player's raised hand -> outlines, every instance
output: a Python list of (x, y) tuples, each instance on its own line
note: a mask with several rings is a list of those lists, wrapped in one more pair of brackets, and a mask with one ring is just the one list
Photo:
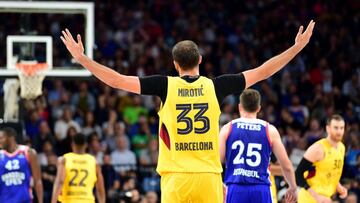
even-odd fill
[(77, 43), (72, 36), (72, 35), (68, 29), (65, 29), (65, 31), (62, 31), (62, 36), (60, 37), (63, 42), (70, 53), (74, 58), (77, 61), (79, 61), (80, 57), (84, 54), (84, 48), (82, 42), (81, 37), (78, 33), (77, 38)]
[(305, 47), (309, 41), (312, 35), (315, 24), (316, 23), (312, 20), (311, 20), (308, 25), (305, 31), (303, 33), (303, 26), (300, 26), (300, 27), (295, 39), (295, 45), (299, 46), (301, 49)]

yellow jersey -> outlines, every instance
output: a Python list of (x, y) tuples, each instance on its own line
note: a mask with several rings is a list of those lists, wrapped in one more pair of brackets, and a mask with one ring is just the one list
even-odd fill
[[(330, 198), (334, 194), (336, 193), (336, 188), (339, 182), (342, 172), (344, 161), (345, 151), (345, 147), (343, 143), (339, 142), (338, 147), (336, 148), (332, 147), (328, 140), (324, 138), (316, 142), (321, 145), (324, 151), (324, 158), (320, 161), (314, 163), (315, 169), (315, 175), (312, 177), (307, 179), (307, 182), (311, 188), (319, 194)], [(306, 190), (302, 190), (306, 192)]]
[(277, 190), (276, 185), (275, 178), (274, 176), (270, 174), (270, 178), (271, 184), (270, 188), (272, 200), (272, 203), (276, 203), (278, 202), (277, 197)]
[(64, 155), (65, 161), (65, 169), (66, 173), (64, 182), (60, 197), (59, 196), (59, 201), (69, 203), (84, 203), (82, 202), (89, 203), (95, 203), (95, 199), (93, 193), (93, 189), (95, 185), (97, 179), (96, 172), (96, 160), (92, 155), (86, 154), (68, 153)]
[(220, 161), (219, 148), (218, 143), (220, 107), (216, 95), (215, 88), (212, 80), (201, 76), (195, 81), (190, 83), (179, 77), (168, 77), (168, 81), (167, 94), (165, 102), (161, 107), (158, 113), (160, 118), (159, 133), (160, 138), (159, 145), (159, 157), (157, 169), (160, 175), (169, 172), (201, 172), (222, 173), (222, 167)]

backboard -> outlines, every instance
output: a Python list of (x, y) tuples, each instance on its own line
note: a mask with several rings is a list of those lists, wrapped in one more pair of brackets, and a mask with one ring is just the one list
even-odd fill
[[(34, 59), (38, 60), (37, 58), (48, 64), (49, 68), (46, 75), (48, 77), (87, 77), (92, 76), (90, 72), (83, 68), (72, 59), (71, 55), (67, 52), (65, 47), (60, 40), (61, 30), (68, 28), (76, 34), (78, 33), (82, 35), (86, 55), (91, 58), (93, 57), (94, 37), (94, 3), (90, 2), (65, 2), (43, 1), (39, 2), (29, 1), (22, 2), (16, 1), (0, 1), (0, 20), (4, 22), (8, 22), (8, 24), (4, 23), (0, 29), (4, 31), (2, 36), (0, 36), (0, 48), (6, 48), (6, 51), (0, 52), (0, 76), (4, 78), (11, 77), (17, 77), (18, 73), (14, 66), (18, 62), (22, 59), (24, 51)], [(66, 22), (56, 22), (58, 15), (65, 15), (61, 19), (66, 19)]]

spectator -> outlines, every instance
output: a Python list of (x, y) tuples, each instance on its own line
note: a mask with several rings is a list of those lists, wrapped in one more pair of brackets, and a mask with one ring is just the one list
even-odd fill
[(120, 188), (120, 180), (119, 176), (112, 165), (111, 159), (110, 155), (106, 154), (103, 157), (103, 165), (101, 166), (104, 179), (105, 191), (107, 191), (106, 198), (107, 196), (107, 202), (113, 202), (116, 197), (117, 193), (117, 192)]
[(308, 108), (300, 103), (300, 99), (298, 95), (293, 95), (291, 99), (291, 106), (289, 107), (289, 111), (292, 116), (296, 121), (304, 126), (306, 126), (308, 122), (309, 113)]
[(308, 130), (305, 132), (304, 137), (305, 138), (308, 145), (306, 146), (310, 146), (311, 145), (325, 136), (325, 133), (321, 127), (320, 129), (320, 124), (318, 120), (314, 118), (313, 117), (310, 121), (310, 125)]
[(145, 150), (141, 151), (139, 158), (139, 163), (144, 166), (151, 165), (156, 165), (157, 163), (159, 150), (158, 145), (158, 140), (154, 138), (153, 138), (149, 140), (148, 146)]
[(70, 126), (67, 131), (67, 135), (66, 135), (65, 139), (62, 140), (57, 142), (57, 146), (56, 147), (57, 151), (57, 155), (61, 156), (62, 155), (66, 153), (72, 152), (71, 144), (72, 140), (72, 139), (78, 132), (75, 127), (71, 126)]
[(130, 141), (128, 137), (125, 133), (126, 129), (125, 124), (122, 122), (116, 122), (114, 125), (113, 129), (114, 131), (114, 135), (110, 135), (106, 136), (104, 141), (106, 146), (108, 150), (113, 151), (116, 149), (116, 138), (120, 136), (123, 137), (126, 141), (128, 148), (130, 148)]
[(51, 142), (50, 140), (45, 140), (44, 144), (42, 146), (42, 152), (40, 153), (38, 153), (38, 159), (40, 166), (47, 166), (48, 164), (48, 159), (50, 155), (54, 154), (54, 150), (53, 147), (54, 147)]
[(57, 157), (56, 155), (52, 153), (47, 155), (47, 161), (48, 165), (42, 166), (41, 172), (42, 170), (42, 177), (44, 192), (44, 202), (50, 202), (51, 200), (52, 193), (53, 189), (53, 184), (54, 184), (57, 171), (57, 165), (56, 167), (57, 161)]
[(88, 86), (86, 82), (81, 82), (79, 86), (79, 92), (74, 94), (71, 99), (71, 104), (73, 108), (77, 110), (77, 112), (81, 115), (88, 111), (94, 111), (95, 109), (95, 99), (93, 95), (88, 90)]
[(95, 132), (94, 132), (90, 134), (88, 138), (88, 147), (89, 153), (93, 155), (95, 157), (97, 164), (101, 165), (103, 164), (103, 160), (104, 152), (103, 152), (99, 137), (98, 136)]
[(156, 192), (150, 191), (148, 193), (147, 191), (145, 198), (147, 203), (157, 203), (158, 201), (158, 196)]
[(136, 94), (133, 98), (133, 100), (132, 105), (125, 108), (124, 111), (124, 120), (127, 124), (132, 125), (139, 121), (138, 120), (140, 115), (147, 115), (148, 111), (143, 107), (141, 105), (142, 103), (141, 96), (137, 95)]
[(41, 119), (39, 116), (38, 112), (36, 110), (32, 110), (29, 114), (30, 114), (30, 118), (26, 123), (25, 125), (26, 129), (26, 134), (29, 136), (30, 140), (34, 140), (39, 133), (39, 127), (42, 120)]
[(346, 198), (345, 201), (345, 203), (358, 203), (358, 198), (356, 194), (351, 192), (350, 192)]
[(114, 136), (114, 129), (115, 125), (118, 120), (118, 116), (116, 111), (114, 110), (110, 110), (108, 113), (108, 119), (107, 121), (103, 123), (102, 127), (104, 132), (105, 137)]
[(65, 107), (63, 110), (63, 114), (62, 118), (56, 121), (55, 124), (54, 128), (55, 130), (55, 134), (57, 141), (61, 141), (64, 140), (67, 135), (68, 130), (71, 126), (76, 129), (75, 130), (76, 132), (80, 132), (81, 130), (81, 129), (78, 123), (75, 122), (72, 117), (72, 112), (70, 108), (71, 107)]
[(111, 153), (111, 157), (112, 163), (116, 172), (117, 172), (121, 175), (123, 175), (128, 171), (132, 169), (136, 168), (136, 163), (137, 163), (135, 154), (131, 151), (128, 148), (127, 144), (128, 144), (124, 136), (118, 136), (116, 139), (117, 148)]
[(34, 139), (32, 143), (33, 143), (34, 148), (38, 153), (42, 152), (42, 148), (45, 141), (50, 141), (53, 146), (55, 145), (55, 138), (52, 134), (49, 126), (47, 122), (42, 120), (39, 126), (39, 133)]
[(89, 136), (91, 133), (95, 133), (100, 137), (98, 138), (102, 138), (102, 131), (100, 127), (100, 126), (95, 123), (94, 115), (92, 111), (87, 111), (85, 115), (85, 120), (84, 124), (82, 128), (82, 132), (85, 136)]

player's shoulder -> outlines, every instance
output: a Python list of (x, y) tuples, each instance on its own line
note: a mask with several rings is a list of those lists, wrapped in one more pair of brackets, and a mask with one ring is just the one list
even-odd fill
[(57, 160), (58, 166), (59, 164), (64, 165), (66, 162), (66, 157), (64, 156), (59, 156)]
[(325, 154), (325, 146), (322, 140), (319, 140), (311, 145), (306, 151), (304, 155), (305, 158), (312, 162), (316, 162), (322, 160), (324, 158)]
[(87, 159), (89, 159), (93, 161), (96, 161), (96, 159), (94, 155), (88, 153), (86, 154), (85, 154)]
[(345, 153), (346, 149), (346, 148), (343, 142), (339, 142), (339, 147), (341, 152)]

